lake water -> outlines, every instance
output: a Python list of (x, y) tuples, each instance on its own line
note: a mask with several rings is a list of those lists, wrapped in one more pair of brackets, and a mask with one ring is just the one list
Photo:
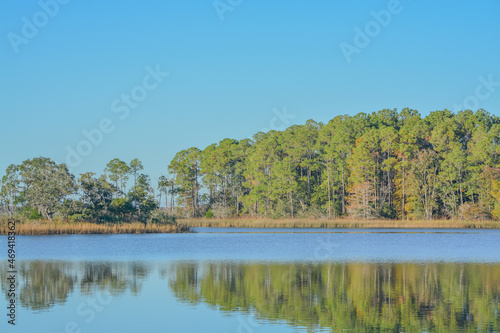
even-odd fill
[(1, 332), (321, 332), (337, 331), (422, 332), (500, 332), (500, 230), (302, 229), (219, 229), (197, 228), (195, 234), (119, 235), (18, 236), (16, 240), (17, 266), (16, 327), (7, 324), (8, 289), (7, 238), (0, 235), (0, 275), (3, 295), (0, 299)]

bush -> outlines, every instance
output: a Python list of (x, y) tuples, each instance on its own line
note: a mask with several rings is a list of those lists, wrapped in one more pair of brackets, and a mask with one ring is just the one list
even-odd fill
[(235, 207), (231, 206), (226, 206), (226, 207), (221, 203), (219, 202), (215, 202), (210, 209), (212, 211), (213, 217), (220, 218), (226, 218), (231, 217), (235, 215)]
[(206, 215), (205, 213), (207, 219), (211, 219), (213, 217), (213, 213), (212, 209), (208, 209), (206, 213)]
[(489, 219), (490, 215), (485, 208), (486, 207), (483, 207), (477, 203), (474, 204), (470, 203), (465, 203), (459, 207), (459, 217), (466, 220), (480, 220)]
[(83, 214), (72, 214), (74, 215), (70, 215), (67, 217), (68, 221), (73, 222), (84, 222), (85, 220), (85, 215)]
[[(319, 206), (311, 206), (309, 210), (309, 216), (310, 218), (319, 219), (324, 219), (328, 218), (328, 213), (327, 209), (324, 208)], [(332, 217), (333, 219), (335, 207), (332, 205)], [(335, 212), (337, 217), (339, 216), (339, 212)]]
[(27, 218), (31, 220), (37, 220), (42, 218), (42, 217), (38, 211), (38, 210), (34, 209), (31, 209), (27, 215)]
[(169, 224), (173, 225), (177, 224), (175, 215), (170, 215), (168, 211), (160, 209), (155, 209), (151, 214), (148, 220), (149, 224), (150, 223), (165, 225)]
[(289, 208), (287, 203), (282, 200), (279, 200), (272, 211), (272, 217), (273, 219), (286, 218), (290, 217)]
[(387, 202), (386, 204), (384, 204), (380, 210), (380, 213), (381, 217), (391, 219), (395, 219), (397, 216), (397, 212), (393, 204), (391, 207)]
[(370, 204), (366, 205), (362, 204), (353, 203), (349, 205), (348, 204), (347, 211), (348, 215), (353, 218), (364, 219), (374, 219), (378, 217), (376, 210)]

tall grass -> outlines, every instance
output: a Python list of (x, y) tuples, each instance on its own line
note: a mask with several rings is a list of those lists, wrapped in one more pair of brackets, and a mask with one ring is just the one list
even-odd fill
[[(489, 229), (500, 229), (500, 222), (488, 220), (479, 221), (455, 220), (398, 220), (365, 220), (341, 219), (332, 220), (320, 219), (282, 219), (248, 218), (208, 219), (202, 218), (200, 219), (184, 219), (175, 224), (161, 224), (149, 223), (145, 224), (137, 222), (116, 224), (100, 224), (85, 222), (71, 222), (57, 221), (51, 222), (44, 220), (16, 220), (16, 226), (15, 230), (17, 235), (52, 235), (75, 234), (134, 234), (157, 233), (182, 233), (191, 232), (190, 227), (228, 227), (251, 228), (417, 228), (446, 228), (455, 229), (466, 228)], [(8, 235), (8, 219), (0, 219), (0, 235)]]
[(190, 227), (231, 227), (254, 228), (458, 228), (473, 228), (500, 229), (500, 222), (489, 220), (447, 220), (443, 219), (429, 220), (361, 220), (345, 218), (332, 220), (322, 219), (272, 219), (260, 218), (206, 219), (184, 219), (179, 221)]
[[(32, 221), (27, 221), (15, 220), (16, 224), (15, 231), (17, 235), (52, 235), (75, 234), (134, 234), (157, 233), (185, 233), (190, 231), (188, 226), (181, 224), (145, 224), (137, 222), (117, 224), (100, 224), (85, 222), (65, 222), (59, 221), (51, 222), (42, 220)], [(5, 235), (9, 233), (7, 220), (0, 220), (0, 235)]]

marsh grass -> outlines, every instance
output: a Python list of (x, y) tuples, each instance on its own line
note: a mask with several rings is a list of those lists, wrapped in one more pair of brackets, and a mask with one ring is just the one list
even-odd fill
[[(15, 220), (16, 224), (15, 231), (17, 235), (54, 235), (77, 234), (134, 234), (157, 233), (183, 233), (190, 232), (190, 228), (183, 224), (145, 224), (138, 222), (115, 224), (100, 224), (85, 222), (69, 222), (57, 221), (51, 222), (43, 220), (27, 221)], [(4, 235), (8, 234), (8, 220), (0, 220), (0, 235)]]
[[(54, 235), (77, 234), (135, 234), (158, 233), (184, 233), (191, 232), (190, 228), (195, 227), (264, 228), (401, 228), (430, 229), (437, 228), (460, 229), (500, 229), (500, 222), (489, 220), (447, 220), (443, 219), (435, 220), (359, 220), (346, 218), (333, 220), (321, 219), (283, 219), (247, 218), (209, 219), (202, 218), (198, 219), (184, 219), (175, 224), (159, 224), (151, 223), (145, 224), (138, 222), (115, 224), (101, 224), (85, 222), (74, 222), (58, 221), (50, 222), (46, 220), (16, 220), (16, 235)], [(0, 235), (6, 235), (8, 231), (8, 219), (0, 219)]]
[(361, 220), (348, 218), (331, 220), (323, 219), (269, 219), (263, 218), (259, 219), (255, 218), (223, 219), (201, 219), (185, 219), (178, 221), (190, 227), (228, 227), (251, 228), (445, 228), (460, 229), (471, 228), (500, 229), (500, 222), (489, 220), (447, 220), (443, 219), (429, 220)]

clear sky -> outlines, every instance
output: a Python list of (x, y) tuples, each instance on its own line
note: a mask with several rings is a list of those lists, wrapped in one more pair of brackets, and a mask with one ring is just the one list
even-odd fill
[[(50, 157), (58, 163), (72, 161), (71, 171), (77, 175), (86, 171), (101, 173), (109, 160), (119, 158), (127, 162), (136, 157), (143, 161), (146, 172), (154, 179), (163, 173), (176, 152), (194, 146), (202, 149), (225, 138), (244, 139), (263, 129), (280, 129), (293, 124), (303, 124), (308, 119), (325, 122), (340, 114), (368, 113), (386, 108), (413, 108), (425, 115), (434, 110), (465, 108), (483, 109), (500, 116), (500, 1), (430, 1), (425, 0), (377, 1), (304, 1), (227, 0), (181, 1), (160, 0), (142, 1), (59, 1), (54, 0), (30, 1), (5, 0), (0, 3), (0, 175), (4, 175), (7, 165), (38, 156)], [(68, 148), (80, 155), (81, 160), (73, 156), (68, 161)], [(88, 141), (82, 131), (91, 132), (94, 143)], [(101, 137), (94, 129), (105, 130)]]

